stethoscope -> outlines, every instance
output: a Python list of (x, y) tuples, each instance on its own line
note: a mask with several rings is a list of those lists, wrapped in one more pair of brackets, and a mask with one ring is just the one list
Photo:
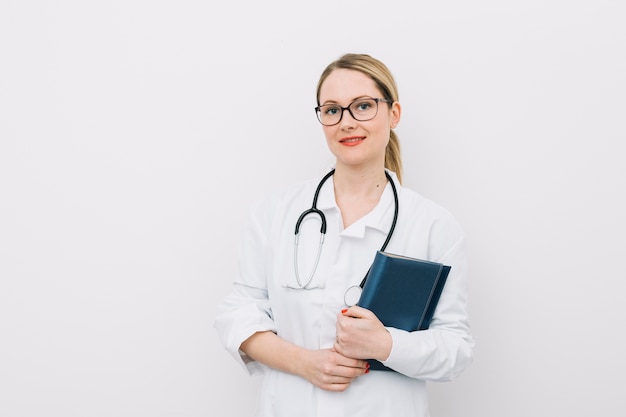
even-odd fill
[[(295, 225), (294, 262), (296, 280), (298, 285), (297, 289), (308, 289), (318, 266), (324, 241), (327, 225), (325, 216), (323, 212), (317, 208), (317, 202), (321, 188), (324, 184), (334, 173), (336, 169), (331, 169), (321, 180), (316, 189), (311, 207), (300, 215)], [(298, 261), (299, 229), (304, 219), (311, 214), (318, 215), (321, 221), (320, 236), (315, 262), (313, 267), (306, 281), (303, 283), (299, 274)], [(389, 173), (385, 169), (385, 174), (392, 188), (394, 199), (394, 215), (393, 220), (385, 241), (379, 251), (385, 250), (393, 234), (397, 220), (399, 207), (397, 190), (393, 180)], [(357, 303), (362, 289), (367, 279), (367, 273), (360, 284), (349, 287), (344, 294), (344, 301), (346, 305), (351, 306)]]

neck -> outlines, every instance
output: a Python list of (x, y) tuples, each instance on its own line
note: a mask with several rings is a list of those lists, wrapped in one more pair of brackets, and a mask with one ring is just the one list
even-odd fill
[(334, 176), (335, 193), (340, 195), (355, 196), (361, 196), (365, 197), (374, 195), (379, 197), (387, 182), (384, 168), (377, 169), (349, 170), (337, 166)]
[(387, 180), (384, 169), (356, 171), (357, 170), (347, 170), (337, 167), (333, 179), (334, 185), (335, 199), (342, 213), (345, 228), (373, 209), (379, 201), (387, 182)]

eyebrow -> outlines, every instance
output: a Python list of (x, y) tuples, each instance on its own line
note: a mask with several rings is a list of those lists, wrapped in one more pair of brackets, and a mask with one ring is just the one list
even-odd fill
[[(352, 99), (349, 103), (352, 103), (357, 100), (367, 98), (373, 98), (373, 96), (367, 95), (362, 95)], [(339, 104), (339, 102), (335, 100), (328, 100), (320, 104), (322, 105), (335, 104)]]

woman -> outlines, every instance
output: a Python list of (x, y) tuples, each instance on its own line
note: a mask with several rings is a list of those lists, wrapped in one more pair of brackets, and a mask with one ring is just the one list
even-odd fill
[[(319, 179), (298, 184), (259, 202), (253, 207), (240, 252), (240, 269), (232, 292), (219, 307), (215, 326), (225, 347), (250, 374), (264, 373), (257, 415), (279, 417), (328, 416), (428, 416), (426, 381), (444, 381), (454, 379), (471, 363), (473, 343), (468, 323), (466, 286), (467, 276), (463, 233), (457, 223), (446, 210), (400, 185), (401, 165), (398, 140), (393, 130), (400, 121), (401, 111), (396, 84), (387, 67), (378, 60), (364, 54), (347, 54), (329, 65), (322, 74), (317, 87), (317, 112), (330, 150), (336, 159), (335, 168), (321, 183)], [(356, 306), (348, 307), (345, 300), (346, 289), (360, 283), (389, 232), (394, 214), (394, 190), (397, 195), (399, 212), (395, 229), (385, 250), (389, 252), (443, 263), (452, 267), (429, 329), (410, 332), (384, 326), (371, 311)], [(320, 251), (320, 216), (310, 212), (298, 227), (299, 243), (294, 245), (294, 227), (300, 215), (310, 207), (315, 194), (315, 207), (322, 212), (327, 229)], [(375, 359), (397, 372), (370, 371), (367, 359)]]

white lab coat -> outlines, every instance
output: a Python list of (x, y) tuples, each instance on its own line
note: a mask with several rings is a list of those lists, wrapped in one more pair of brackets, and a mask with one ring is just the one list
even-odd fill
[[(271, 330), (286, 340), (309, 349), (331, 348), (335, 340), (337, 314), (345, 307), (344, 295), (347, 288), (360, 283), (385, 239), (392, 222), (394, 206), (392, 189), (388, 183), (378, 204), (371, 212), (344, 230), (340, 212), (334, 198), (332, 177), (323, 185), (317, 205), (326, 215), (327, 232), (319, 263), (309, 289), (293, 289), (297, 284), (294, 272), (294, 233), (296, 221), (302, 212), (310, 207), (319, 179), (305, 182), (268, 197), (254, 205), (242, 242), (239, 255), (239, 272), (234, 282), (234, 291), (219, 305), (214, 325), (225, 347), (249, 374), (264, 373), (256, 416), (263, 417), (405, 417), (424, 417), (429, 416), (426, 381), (448, 381), (459, 375), (472, 361), (473, 340), (470, 332), (467, 309), (467, 270), (463, 232), (452, 216), (444, 209), (414, 192), (399, 185), (395, 174), (391, 173), (399, 195), (399, 215), (395, 231), (386, 250), (393, 253), (444, 263), (453, 266), (429, 329), (410, 333), (389, 327), (393, 342), (391, 354), (384, 364), (399, 372), (373, 371), (358, 378), (343, 392), (327, 392), (299, 377), (274, 370), (252, 360), (239, 350), (240, 344), (255, 332)], [(320, 223), (317, 216), (309, 215), (300, 230), (299, 264), (301, 281), (306, 281), (315, 262), (320, 234)]]

